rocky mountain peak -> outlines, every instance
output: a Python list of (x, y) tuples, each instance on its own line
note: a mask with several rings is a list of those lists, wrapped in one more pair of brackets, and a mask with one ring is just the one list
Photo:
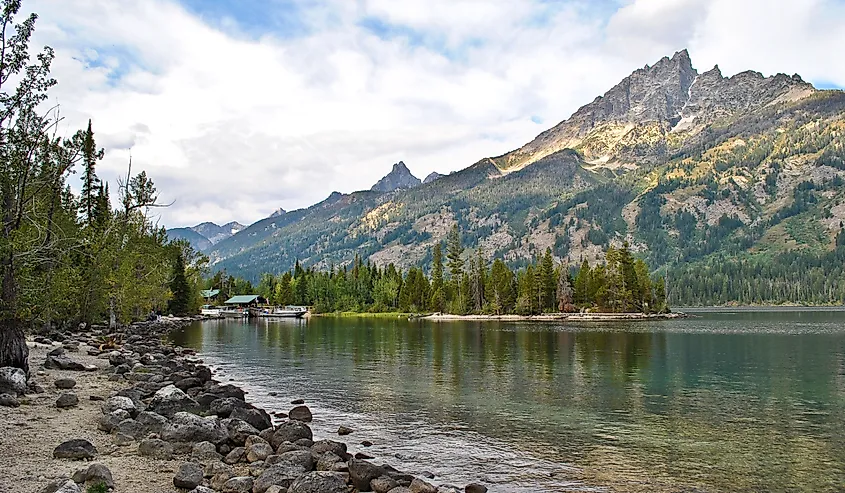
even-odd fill
[(432, 182), (444, 176), (444, 175), (441, 174), (437, 172), (432, 172), (423, 180), (423, 184), (427, 184)]
[(378, 181), (371, 189), (372, 191), (385, 192), (390, 192), (401, 189), (409, 189), (420, 185), (421, 181), (411, 173), (403, 161), (399, 161), (393, 165), (391, 172)]
[(275, 210), (269, 217), (278, 217), (283, 215), (287, 213), (287, 211), (282, 208), (279, 208)]

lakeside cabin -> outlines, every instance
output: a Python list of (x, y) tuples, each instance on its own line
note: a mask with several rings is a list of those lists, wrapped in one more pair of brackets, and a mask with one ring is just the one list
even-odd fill
[(221, 315), (228, 317), (241, 318), (250, 316), (251, 312), (255, 313), (261, 305), (266, 305), (269, 300), (259, 295), (238, 295), (232, 297), (223, 303), (227, 307), (221, 311)]

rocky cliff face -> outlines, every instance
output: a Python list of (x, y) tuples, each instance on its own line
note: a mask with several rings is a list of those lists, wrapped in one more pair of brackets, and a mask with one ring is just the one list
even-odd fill
[(213, 245), (230, 237), (246, 228), (246, 226), (236, 222), (231, 222), (224, 225), (220, 226), (212, 222), (205, 222), (190, 228), (190, 229), (208, 239)]
[(380, 192), (391, 192), (396, 190), (413, 188), (420, 185), (421, 181), (410, 172), (404, 162), (400, 161), (394, 165), (391, 171), (374, 185), (370, 190)]
[(566, 148), (580, 150), (589, 164), (614, 167), (660, 162), (674, 144), (666, 137), (670, 133), (694, 134), (715, 120), (758, 109), (774, 102), (796, 101), (812, 94), (816, 90), (797, 76), (778, 75), (766, 78), (757, 72), (745, 72), (725, 79), (717, 67), (700, 75), (693, 66), (687, 50), (682, 50), (671, 58), (665, 57), (652, 66), (646, 66), (635, 71), (603, 95), (581, 108), (568, 119), (542, 134), (521, 148), (493, 159), (501, 169), (509, 171), (523, 167), (545, 156)]

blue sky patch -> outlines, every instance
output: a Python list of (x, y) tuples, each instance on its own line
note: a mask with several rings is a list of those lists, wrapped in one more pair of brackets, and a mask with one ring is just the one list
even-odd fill
[(200, 17), (203, 21), (216, 28), (227, 31), (232, 21), (236, 24), (239, 31), (253, 37), (258, 38), (268, 34), (283, 39), (300, 37), (310, 34), (310, 29), (304, 21), (303, 6), (297, 0), (179, 0), (182, 6), (191, 13)]
[(814, 81), (813, 84), (817, 89), (828, 89), (841, 90), (845, 89), (845, 86), (841, 85), (828, 81)]
[(531, 118), (530, 118), (533, 123), (538, 124), (542, 124), (544, 121), (545, 120), (541, 117), (537, 115), (532, 115)]

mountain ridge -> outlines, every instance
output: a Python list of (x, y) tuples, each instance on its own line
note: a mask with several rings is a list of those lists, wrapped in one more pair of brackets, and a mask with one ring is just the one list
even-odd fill
[(457, 223), (469, 248), (481, 248), (486, 258), (497, 257), (517, 266), (530, 261), (549, 247), (558, 262), (578, 263), (583, 259), (598, 260), (606, 246), (628, 242), (633, 250), (664, 271), (695, 262), (708, 262), (712, 255), (814, 254), (830, 251), (845, 215), (845, 193), (836, 185), (845, 178), (845, 92), (817, 90), (798, 76), (776, 75), (768, 78), (750, 70), (725, 78), (717, 66), (699, 74), (685, 50), (636, 70), (605, 93), (521, 147), (498, 157), (484, 158), (457, 172), (405, 189), (335, 193), (314, 206), (263, 220), (216, 244), (209, 252), (213, 265), (255, 279), (262, 271), (281, 272), (298, 261), (321, 269), (350, 262), (356, 255), (381, 265), (393, 263), (402, 268), (429, 263), (431, 248)]

